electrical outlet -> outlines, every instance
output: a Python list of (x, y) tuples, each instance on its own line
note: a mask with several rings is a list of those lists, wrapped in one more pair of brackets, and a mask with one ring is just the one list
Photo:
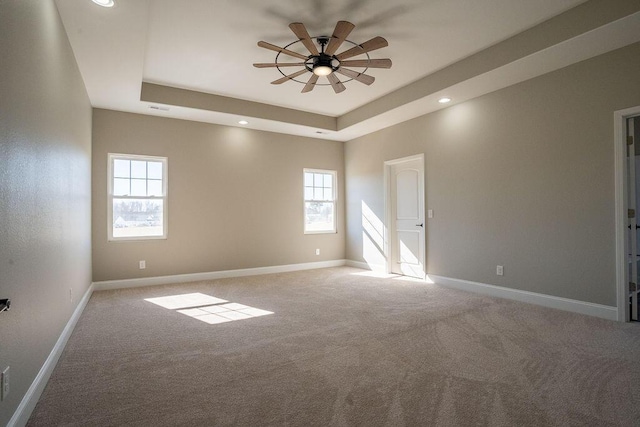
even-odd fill
[(9, 374), (10, 370), (10, 368), (8, 365), (2, 372), (0, 376), (0, 400), (5, 400), (7, 397), (9, 393), (10, 389), (10, 378)]
[(318, 247), (315, 252), (316, 255), (320, 255), (320, 250)]
[(503, 276), (504, 274), (504, 267), (500, 265), (497, 265), (496, 272), (497, 275), (499, 276)]
[(431, 209), (429, 209), (428, 212), (428, 218), (433, 218), (434, 216), (433, 210)]
[(145, 269), (146, 267), (146, 261), (144, 260), (140, 260), (139, 263), (139, 269)]

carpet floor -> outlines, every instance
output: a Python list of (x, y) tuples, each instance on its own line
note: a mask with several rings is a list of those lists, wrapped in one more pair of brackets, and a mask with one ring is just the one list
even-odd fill
[(454, 290), (423, 282), (374, 277), (361, 269), (336, 268), (120, 290), (95, 292), (87, 305), (29, 421), (27, 426), (262, 426), (456, 426), (479, 425), (504, 426), (640, 426), (640, 324), (627, 324)]

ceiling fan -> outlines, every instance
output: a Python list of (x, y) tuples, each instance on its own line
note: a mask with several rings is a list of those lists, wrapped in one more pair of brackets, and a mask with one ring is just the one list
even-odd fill
[[(281, 84), (290, 80), (305, 84), (302, 93), (311, 92), (316, 85), (330, 85), (337, 94), (347, 89), (343, 83), (353, 80), (369, 85), (373, 83), (375, 78), (364, 73), (370, 68), (389, 68), (393, 65), (390, 59), (370, 59), (369, 52), (388, 46), (388, 42), (382, 37), (375, 37), (361, 44), (354, 43), (346, 38), (356, 26), (348, 21), (339, 21), (336, 26), (331, 37), (325, 36), (311, 37), (303, 23), (291, 23), (289, 27), (298, 39), (284, 47), (280, 47), (263, 41), (258, 42), (258, 46), (278, 53), (273, 63), (253, 63), (256, 68), (277, 68), (284, 77), (274, 80), (271, 84)], [(293, 44), (302, 43), (311, 54), (305, 55), (289, 49)], [(302, 60), (302, 62), (279, 62), (279, 58), (282, 54)], [(289, 75), (280, 69), (286, 67), (302, 67), (304, 68)], [(352, 46), (340, 53), (336, 53), (345, 42)], [(308, 80), (302, 81), (296, 79), (307, 73), (312, 73)], [(318, 83), (319, 77), (326, 77), (329, 83)], [(367, 58), (353, 59), (348, 59), (365, 54)], [(342, 81), (337, 77), (336, 73), (348, 78)], [(365, 68), (361, 71), (356, 71), (350, 68)]]

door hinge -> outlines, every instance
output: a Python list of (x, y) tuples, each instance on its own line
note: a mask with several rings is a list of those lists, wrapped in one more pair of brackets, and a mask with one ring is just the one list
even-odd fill
[(636, 209), (628, 209), (628, 218), (630, 219), (635, 218), (636, 213), (635, 210)]
[(636, 284), (633, 282), (629, 282), (629, 292), (633, 292), (636, 291)]
[(634, 143), (634, 137), (630, 135), (628, 136), (627, 137), (627, 145), (633, 145)]

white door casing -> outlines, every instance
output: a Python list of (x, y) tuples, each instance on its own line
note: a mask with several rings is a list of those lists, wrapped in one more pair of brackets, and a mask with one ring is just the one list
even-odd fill
[(627, 119), (636, 116), (640, 116), (640, 106), (614, 111), (614, 141), (615, 193), (615, 226), (616, 258), (617, 320), (623, 322), (631, 320), (631, 313), (629, 301), (630, 291), (629, 283), (633, 280), (630, 265), (631, 232), (629, 233), (629, 225), (628, 210), (635, 208), (631, 204), (629, 198), (629, 168), (627, 139), (628, 125)]
[(399, 274), (425, 279), (425, 245), (424, 184), (424, 155), (419, 155), (385, 162), (385, 175), (387, 179), (387, 218), (386, 223), (388, 232), (388, 272)]
[(638, 313), (638, 246), (637, 217), (638, 211), (637, 206), (638, 202), (636, 197), (637, 191), (637, 177), (638, 171), (636, 168), (637, 160), (635, 152), (634, 129), (634, 118), (627, 118), (627, 136), (630, 142), (627, 143), (628, 149), (628, 202), (629, 208), (628, 213), (629, 245), (629, 264), (630, 268), (629, 287), (629, 291), (631, 295), (631, 305), (630, 320), (639, 320)]

